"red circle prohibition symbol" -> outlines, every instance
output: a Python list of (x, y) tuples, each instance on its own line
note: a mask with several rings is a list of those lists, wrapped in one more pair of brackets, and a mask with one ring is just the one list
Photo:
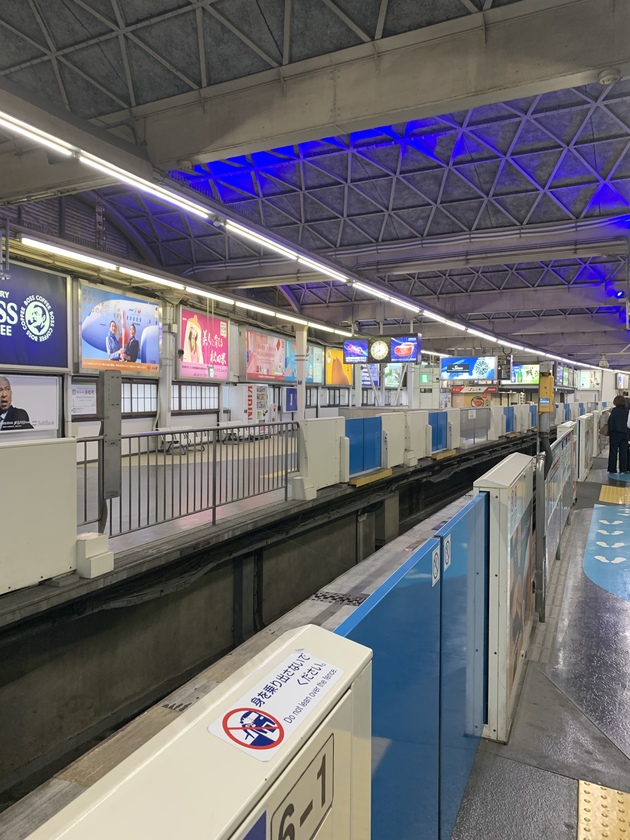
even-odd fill
[[(285, 734), (284, 729), (280, 721), (269, 713), (256, 709), (245, 707), (231, 710), (223, 717), (222, 727), (226, 735), (239, 746), (254, 750), (265, 750), (279, 746), (284, 739)], [(234, 733), (240, 733), (242, 737), (248, 733), (253, 736), (276, 732), (279, 734), (276, 740), (266, 744), (254, 744), (241, 739)], [(247, 714), (251, 714), (257, 718), (261, 717), (271, 722), (258, 724), (242, 724), (242, 718)], [(230, 725), (230, 721), (234, 719), (235, 715), (239, 716), (235, 720), (236, 725)]]

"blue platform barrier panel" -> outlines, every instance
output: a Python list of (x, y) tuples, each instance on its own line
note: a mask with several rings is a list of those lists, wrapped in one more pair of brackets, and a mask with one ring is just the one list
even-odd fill
[(515, 426), (515, 414), (513, 405), (508, 407), (504, 407), (504, 414), (506, 418), (506, 434), (514, 432)]
[(438, 531), (437, 538), (427, 539), (335, 632), (373, 649), (372, 750), (372, 840), (418, 840), (446, 840), (450, 839), (486, 719), (487, 699), (486, 651), (488, 539), (488, 501), (486, 493), (480, 493)]
[(440, 451), (447, 448), (448, 436), (448, 414), (444, 411), (429, 412), (428, 421), (432, 429), (432, 452)]
[(382, 421), (380, 417), (369, 417), (365, 418), (345, 418), (345, 433), (350, 443), (350, 461), (349, 470), (351, 476), (362, 472), (379, 468), (382, 463)]
[(440, 838), (450, 838), (469, 777), (487, 716), (487, 637), (486, 626), (487, 604), (487, 571), (489, 552), (488, 517), (488, 498), (486, 493), (480, 493), (459, 513), (437, 532), (442, 544), (441, 627), (440, 744)]
[(440, 545), (438, 539), (431, 539), (420, 548), (337, 629), (336, 633), (373, 649), (372, 699), (372, 840), (416, 840), (420, 837), (432, 840), (438, 839), (439, 721), (439, 638), (440, 582), (433, 579), (433, 563), (440, 564)]

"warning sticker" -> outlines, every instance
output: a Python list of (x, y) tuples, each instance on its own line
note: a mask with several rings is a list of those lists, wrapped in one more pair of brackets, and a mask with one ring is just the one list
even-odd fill
[(207, 728), (209, 732), (263, 761), (269, 761), (279, 748), (297, 729), (343, 674), (343, 670), (303, 650), (295, 650), (237, 701), (233, 706)]

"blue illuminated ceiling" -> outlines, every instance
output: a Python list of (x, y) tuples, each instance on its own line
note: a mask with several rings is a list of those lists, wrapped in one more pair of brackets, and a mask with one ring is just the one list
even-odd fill
[(257, 223), (310, 250), (327, 251), (431, 237), (549, 223), (560, 223), (630, 212), (630, 82), (622, 82), (610, 88), (593, 85), (342, 136), (259, 153), (197, 167), (194, 174), (179, 174), (186, 182)]

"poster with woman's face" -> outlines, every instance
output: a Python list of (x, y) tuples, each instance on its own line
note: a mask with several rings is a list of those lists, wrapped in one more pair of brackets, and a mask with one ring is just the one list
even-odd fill
[(180, 360), (180, 376), (186, 378), (197, 378), (227, 380), (229, 371), (228, 360), (228, 320), (213, 317), (208, 314), (182, 307), (180, 318), (180, 349), (182, 353)]

